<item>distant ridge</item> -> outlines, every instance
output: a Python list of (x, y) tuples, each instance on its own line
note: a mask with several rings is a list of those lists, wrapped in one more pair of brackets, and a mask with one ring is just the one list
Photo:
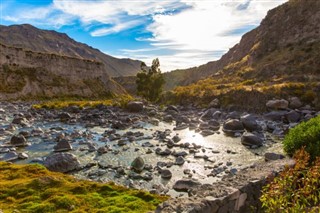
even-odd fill
[(0, 25), (0, 43), (9, 46), (18, 47), (36, 52), (53, 53), (60, 55), (75, 57), (83, 59), (89, 59), (99, 61), (104, 63), (107, 74), (112, 77), (135, 75), (139, 71), (141, 62), (137, 60), (125, 59), (120, 59), (104, 54), (99, 50), (82, 43), (76, 41), (72, 39), (66, 34), (57, 32), (53, 30), (41, 30), (29, 24), (23, 24), (21, 25), (16, 25), (6, 26)]

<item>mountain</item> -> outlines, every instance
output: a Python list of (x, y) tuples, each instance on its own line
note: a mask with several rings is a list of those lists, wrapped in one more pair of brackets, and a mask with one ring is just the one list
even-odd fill
[(118, 59), (104, 54), (98, 50), (81, 43), (75, 41), (64, 34), (53, 31), (43, 30), (38, 29), (30, 25), (0, 26), (0, 100), (17, 99), (33, 99), (59, 97), (84, 97), (97, 98), (108, 97), (119, 94), (127, 94), (124, 88), (110, 78), (113, 76), (132, 75), (139, 71), (140, 63), (142, 62), (128, 59)]
[(208, 77), (214, 75), (220, 76), (235, 75), (242, 75), (246, 79), (250, 78), (259, 81), (269, 79), (273, 76), (292, 75), (300, 76), (307, 73), (312, 74), (319, 74), (320, 60), (319, 48), (320, 36), (320, 1), (312, 0), (308, 1), (302, 0), (291, 0), (286, 3), (268, 12), (267, 16), (263, 19), (259, 27), (245, 34), (242, 38), (240, 42), (233, 47), (217, 61), (210, 62), (202, 66), (181, 70), (174, 71), (164, 74), (167, 81), (166, 89), (171, 89), (176, 86), (187, 85)]
[(102, 62), (105, 66), (107, 73), (112, 77), (135, 75), (140, 69), (141, 61), (128, 59), (120, 59), (107, 55), (96, 49), (85, 44), (76, 41), (70, 38), (67, 34), (61, 33), (51, 30), (42, 30), (28, 24), (21, 25), (6, 26), (0, 25), (0, 43), (9, 46), (17, 47), (36, 52), (53, 53), (59, 55), (74, 57), (82, 59), (88, 59)]
[[(194, 103), (196, 99), (202, 99), (206, 102), (215, 97), (219, 97), (225, 100), (225, 104), (237, 102), (240, 106), (242, 103), (238, 101), (244, 96), (244, 100), (249, 97), (247, 93), (243, 92), (245, 95), (237, 97), (237, 91), (255, 91), (253, 101), (262, 103), (267, 96), (284, 98), (288, 96), (296, 96), (300, 97), (307, 103), (315, 103), (319, 99), (320, 81), (320, 1), (312, 0), (308, 1), (302, 0), (289, 0), (289, 1), (269, 11), (267, 15), (258, 27), (247, 33), (242, 37), (240, 42), (233, 47), (217, 61), (210, 62), (204, 65), (184, 70), (177, 70), (165, 74), (166, 83), (166, 89), (169, 90), (178, 86), (182, 86), (175, 89), (171, 94), (175, 100), (187, 101), (189, 97)], [(264, 98), (257, 99), (258, 95)]]

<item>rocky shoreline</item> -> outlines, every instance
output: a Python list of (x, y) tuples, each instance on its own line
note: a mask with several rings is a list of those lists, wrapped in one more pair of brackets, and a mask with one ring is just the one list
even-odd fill
[[(130, 102), (126, 109), (101, 105), (94, 108), (82, 108), (75, 106), (71, 106), (64, 109), (33, 109), (29, 103), (10, 103), (4, 102), (0, 104), (0, 159), (4, 161), (12, 161), (18, 163), (40, 163), (53, 171), (66, 172), (72, 174), (78, 178), (104, 182), (112, 181), (133, 188), (148, 190), (153, 193), (170, 195), (172, 199), (160, 206), (157, 212), (227, 212), (218, 209), (225, 208), (223, 204), (207, 209), (216, 198), (226, 197), (238, 190), (242, 191), (241, 186), (250, 184), (251, 180), (247, 174), (254, 173), (253, 178), (263, 182), (265, 177), (282, 169), (284, 164), (292, 164), (291, 160), (273, 161), (284, 158), (279, 140), (284, 137), (285, 133), (300, 122), (316, 116), (320, 113), (308, 106), (304, 106), (296, 97), (288, 100), (272, 100), (265, 104), (271, 110), (261, 115), (220, 109), (218, 100), (213, 100), (207, 110), (190, 106), (168, 106), (164, 108), (139, 102)], [(244, 212), (245, 207), (242, 192), (239, 196), (230, 203), (228, 208), (230, 212), (237, 211)], [(203, 206), (203, 202), (209, 197), (210, 202)], [(181, 211), (181, 203), (186, 203)], [(265, 165), (264, 161), (272, 161)]]

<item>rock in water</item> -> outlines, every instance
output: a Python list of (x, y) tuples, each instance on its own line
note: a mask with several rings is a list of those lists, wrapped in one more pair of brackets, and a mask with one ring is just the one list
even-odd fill
[(246, 146), (255, 147), (257, 147), (262, 146), (263, 142), (263, 140), (259, 137), (251, 133), (244, 133), (241, 138), (241, 143)]
[(254, 116), (249, 114), (242, 116), (240, 119), (242, 123), (246, 130), (253, 132), (251, 131), (261, 131), (262, 129), (261, 127), (257, 122)]
[(127, 109), (131, 112), (141, 112), (144, 108), (144, 104), (142, 102), (136, 101), (132, 101), (127, 104)]
[(241, 122), (237, 119), (230, 119), (226, 121), (223, 125), (223, 131), (226, 133), (231, 133), (244, 132), (244, 127), (242, 123), (243, 122)]
[(170, 170), (166, 169), (162, 170), (161, 171), (161, 178), (166, 179), (170, 179), (172, 176), (172, 174)]
[(0, 161), (14, 161), (18, 159), (18, 154), (16, 152), (12, 151), (7, 153), (0, 159)]
[(54, 151), (56, 152), (60, 152), (72, 150), (72, 147), (70, 143), (66, 140), (63, 139), (57, 143), (58, 144), (54, 146)]
[(134, 160), (131, 164), (132, 169), (136, 171), (137, 172), (142, 172), (142, 171), (144, 168), (145, 164), (144, 160), (140, 157), (135, 158)]
[(11, 145), (18, 147), (23, 146), (27, 146), (27, 144), (28, 146), (27, 141), (23, 135), (16, 135), (12, 136), (12, 137), (10, 141)]
[(76, 157), (76, 156), (70, 153), (56, 153), (47, 157), (44, 162), (44, 166), (51, 171), (59, 172), (63, 172), (63, 173), (79, 169), (80, 167), (80, 163)]

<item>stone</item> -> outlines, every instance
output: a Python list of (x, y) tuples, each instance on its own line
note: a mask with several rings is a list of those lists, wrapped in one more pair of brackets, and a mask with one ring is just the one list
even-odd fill
[(98, 154), (103, 154), (108, 152), (108, 148), (104, 146), (103, 147), (99, 147), (97, 150)]
[(242, 193), (236, 201), (235, 205), (234, 210), (239, 211), (241, 207), (245, 205), (245, 202), (247, 198), (247, 194), (246, 193)]
[(56, 152), (60, 152), (72, 150), (72, 146), (67, 140), (63, 139), (59, 141), (54, 147), (54, 151)]
[(201, 115), (200, 120), (208, 120), (212, 119), (212, 117), (213, 113), (217, 110), (213, 109), (209, 109), (207, 110)]
[(209, 130), (203, 129), (205, 130), (202, 130), (200, 134), (204, 137), (211, 135), (215, 134), (214, 133), (214, 131), (213, 130)]
[(144, 108), (144, 104), (142, 102), (138, 101), (130, 101), (127, 105), (127, 109), (131, 112), (141, 112)]
[(178, 113), (179, 113), (179, 111), (176, 106), (170, 105), (166, 107), (168, 108), (165, 109), (165, 112), (174, 111)]
[(24, 124), (28, 123), (28, 120), (26, 118), (22, 117), (16, 117), (12, 120), (12, 124), (24, 125)]
[(178, 165), (183, 165), (185, 162), (184, 158), (182, 156), (178, 156), (175, 161), (175, 164)]
[(10, 144), (17, 147), (23, 146), (27, 146), (28, 145), (27, 141), (23, 135), (15, 135), (11, 137)]
[(176, 143), (180, 141), (182, 139), (177, 135), (176, 135), (172, 138), (173, 142), (175, 142)]
[(12, 151), (11, 151), (7, 153), (1, 158), (1, 161), (14, 161), (18, 159), (18, 154), (16, 152)]
[(177, 191), (187, 192), (188, 191), (192, 189), (194, 189), (201, 186), (201, 183), (197, 181), (189, 179), (183, 179), (176, 181), (174, 185), (173, 184), (173, 189)]
[(171, 115), (166, 115), (163, 117), (163, 121), (168, 122), (169, 122), (169, 123), (173, 121), (173, 116)]
[(296, 112), (298, 111), (292, 110), (286, 114), (285, 115), (286, 120), (290, 123), (292, 123), (299, 122), (299, 121), (301, 117), (300, 113)]
[(51, 171), (60, 172), (64, 173), (79, 169), (80, 167), (80, 163), (75, 155), (70, 153), (54, 153), (46, 158), (44, 161), (44, 166)]
[(256, 131), (260, 131), (262, 130), (261, 126), (257, 123), (256, 119), (253, 115), (249, 114), (246, 115), (242, 116), (241, 115), (240, 121), (241, 121), (243, 125), (246, 130), (251, 132)]
[(23, 152), (21, 153), (19, 153), (18, 156), (19, 159), (28, 159), (29, 158), (28, 154), (27, 154)]
[(220, 103), (219, 99), (216, 98), (210, 102), (208, 106), (208, 108), (219, 108), (220, 107)]
[(265, 153), (264, 158), (265, 156), (265, 161), (270, 161), (277, 160), (285, 158), (285, 156), (281, 154), (271, 153)]
[(70, 114), (66, 112), (63, 112), (59, 114), (58, 117), (59, 119), (63, 121), (70, 120), (72, 118)]
[(282, 120), (287, 113), (287, 111), (274, 111), (270, 112), (264, 115), (264, 117), (266, 120), (275, 121), (282, 121)]
[(170, 170), (166, 169), (162, 170), (161, 171), (161, 178), (166, 179), (170, 179), (172, 176), (172, 172)]
[(293, 97), (289, 98), (289, 107), (292, 109), (297, 109), (301, 107), (302, 107), (303, 104), (302, 103), (298, 97)]
[(230, 119), (226, 121), (225, 121), (223, 125), (223, 130), (225, 133), (229, 133), (244, 132), (244, 127), (242, 123), (243, 122), (241, 122), (237, 119)]
[(256, 146), (258, 147), (263, 145), (263, 140), (261, 138), (254, 134), (250, 133), (244, 133), (241, 138), (241, 143), (246, 146), (253, 147), (251, 146)]
[(134, 171), (138, 172), (142, 172), (143, 168), (144, 170), (145, 163), (143, 159), (139, 156), (140, 157), (135, 158), (133, 162), (131, 163), (131, 167)]
[(266, 103), (266, 107), (272, 109), (287, 109), (289, 105), (289, 102), (287, 100), (281, 99), (282, 100), (276, 99), (278, 100), (270, 100)]

